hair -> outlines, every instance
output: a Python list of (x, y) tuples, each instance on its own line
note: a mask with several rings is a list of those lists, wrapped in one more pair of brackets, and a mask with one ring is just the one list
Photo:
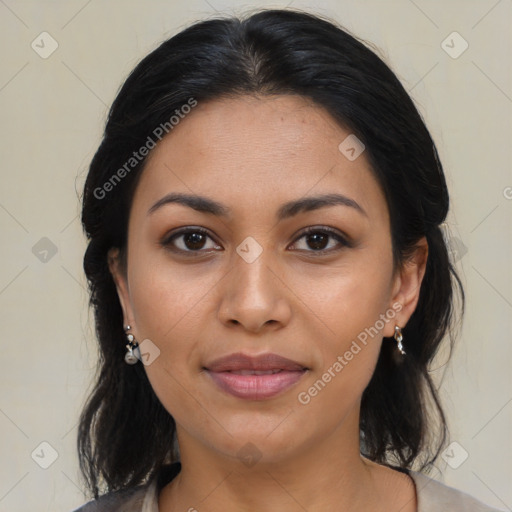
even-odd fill
[(109, 249), (118, 247), (125, 269), (128, 219), (133, 195), (148, 156), (134, 158), (134, 151), (154, 140), (157, 127), (165, 126), (170, 135), (169, 118), (184, 105), (244, 95), (299, 95), (312, 101), (362, 141), (373, 172), (382, 189), (388, 206), (395, 269), (404, 264), (423, 236), (427, 239), (429, 251), (417, 307), (403, 331), (408, 354), (398, 363), (394, 343), (383, 343), (374, 374), (362, 396), (360, 420), (361, 452), (375, 462), (409, 469), (415, 463), (428, 471), (446, 441), (447, 423), (428, 368), (447, 333), (452, 347), (456, 288), (460, 291), (462, 315), (465, 299), (462, 284), (452, 264), (441, 226), (449, 209), (448, 190), (436, 147), (415, 105), (393, 72), (370, 47), (329, 19), (297, 10), (260, 10), (245, 17), (219, 17), (197, 22), (170, 38), (141, 60), (125, 81), (111, 107), (101, 143), (90, 165), (83, 193), (82, 222), (88, 241), (84, 262), (99, 345), (99, 358), (96, 380), (80, 416), (77, 444), (81, 471), (89, 491), (97, 498), (102, 484), (108, 492), (138, 485), (157, 475), (163, 466), (178, 460), (174, 421), (155, 395), (142, 365), (127, 365), (124, 361), (125, 348), (122, 311), (107, 259)]

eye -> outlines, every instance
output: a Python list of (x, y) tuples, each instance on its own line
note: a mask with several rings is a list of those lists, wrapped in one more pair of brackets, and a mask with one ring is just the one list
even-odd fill
[[(216, 250), (220, 249), (220, 246), (216, 244), (206, 230), (198, 227), (188, 227), (188, 228), (180, 230), (165, 237), (161, 243), (164, 247), (176, 252), (187, 252), (191, 253), (206, 252), (212, 249)], [(208, 247), (207, 242), (208, 238), (211, 242)]]
[[(328, 253), (339, 250), (344, 247), (350, 247), (350, 244), (345, 237), (335, 230), (327, 227), (307, 227), (293, 244), (294, 249), (303, 250), (310, 252)], [(296, 243), (302, 239), (306, 240), (302, 248)], [(329, 239), (334, 239), (337, 244), (329, 244)]]
[[(323, 226), (325, 227), (309, 227), (304, 230), (291, 246), (295, 250), (299, 250), (308, 252), (325, 254), (339, 250), (344, 247), (351, 247), (350, 242), (336, 230)], [(170, 250), (175, 252), (188, 253), (198, 253), (223, 249), (213, 239), (207, 230), (199, 227), (188, 227), (168, 235), (161, 241), (161, 245)], [(301, 247), (299, 241), (305, 239), (305, 244)], [(208, 240), (210, 240), (210, 244), (208, 246)]]

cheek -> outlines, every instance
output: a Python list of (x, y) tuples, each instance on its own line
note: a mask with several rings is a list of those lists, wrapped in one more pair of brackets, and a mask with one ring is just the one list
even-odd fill
[[(389, 307), (391, 285), (390, 277), (392, 266), (391, 258), (372, 259), (362, 256), (320, 279), (309, 279), (302, 281), (300, 294), (304, 296), (311, 325), (304, 328), (315, 340), (315, 350), (320, 354), (318, 367), (300, 391), (304, 393), (298, 400), (301, 405), (316, 403), (318, 407), (325, 407), (325, 402), (336, 404), (340, 411), (353, 404), (361, 395), (371, 378), (379, 355), (382, 339), (382, 332), (387, 323), (393, 323), (396, 311)], [(320, 326), (320, 331), (311, 328)]]
[(390, 303), (392, 281), (390, 277), (392, 272), (392, 260), (383, 256), (379, 260), (372, 255), (362, 253), (353, 253), (340, 265), (334, 268), (297, 273), (293, 285), (294, 291), (303, 300), (305, 307), (301, 307), (304, 313), (304, 317), (322, 328), (322, 334), (327, 335), (330, 347), (339, 350), (361, 333), (369, 329), (374, 333), (383, 329), (381, 315), (386, 313)]
[[(145, 259), (146, 264), (138, 265), (134, 257), (130, 284), (131, 296), (138, 337), (142, 340), (149, 339), (157, 348), (158, 356), (144, 367), (153, 390), (164, 407), (173, 417), (178, 424), (188, 424), (192, 418), (197, 418), (203, 411), (198, 405), (196, 394), (191, 386), (191, 373), (196, 371), (195, 362), (200, 360), (200, 350), (199, 341), (204, 333), (202, 317), (207, 299), (206, 292), (212, 285), (202, 276), (171, 267), (168, 263)], [(204, 416), (199, 423), (206, 423), (208, 418)]]
[(208, 290), (216, 284), (214, 278), (191, 270), (192, 266), (185, 270), (174, 268), (167, 262), (145, 259), (146, 264), (138, 265), (134, 257), (130, 284), (131, 298), (139, 342), (148, 338), (157, 347), (155, 350), (158, 355), (151, 364), (145, 366), (146, 373), (157, 396), (164, 406), (177, 421), (185, 420), (188, 416), (194, 417), (197, 413), (197, 402), (190, 399), (188, 392), (192, 391), (190, 384), (191, 377), (196, 377), (200, 369), (201, 351), (200, 341), (204, 336), (204, 327), (205, 307), (208, 303)]
[[(336, 281), (337, 289), (323, 298), (322, 320), (330, 328), (321, 330), (327, 335), (316, 338), (315, 348), (318, 352), (320, 364), (297, 391), (297, 409), (305, 414), (305, 419), (309, 422), (311, 417), (323, 417), (326, 424), (337, 425), (349, 411), (353, 410), (372, 377), (380, 352), (384, 322), (392, 321), (391, 314), (386, 315), (386, 289), (385, 282), (376, 282), (373, 278), (364, 283), (353, 275)], [(326, 416), (326, 410), (331, 411), (329, 420)]]
[(187, 336), (185, 328), (189, 331), (199, 325), (198, 320), (200, 313), (208, 301), (208, 292), (216, 283), (215, 275), (205, 269), (201, 270), (199, 266), (170, 264), (165, 257), (154, 258), (150, 256), (141, 258), (139, 262), (134, 258), (130, 276), (130, 285), (131, 297), (137, 329), (143, 336), (164, 342), (168, 340), (182, 339)]

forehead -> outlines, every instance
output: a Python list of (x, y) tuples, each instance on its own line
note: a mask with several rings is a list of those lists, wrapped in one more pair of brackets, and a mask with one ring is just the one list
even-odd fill
[(309, 194), (339, 192), (351, 196), (366, 210), (382, 216), (385, 200), (364, 153), (354, 160), (348, 158), (338, 147), (351, 135), (349, 130), (340, 126), (326, 110), (303, 97), (295, 95), (259, 96), (242, 96), (199, 103), (157, 146), (150, 155), (136, 192), (135, 202), (148, 206), (165, 194), (176, 190), (194, 194), (208, 195), (228, 204), (243, 206), (249, 202), (255, 207), (274, 201), (280, 202)]

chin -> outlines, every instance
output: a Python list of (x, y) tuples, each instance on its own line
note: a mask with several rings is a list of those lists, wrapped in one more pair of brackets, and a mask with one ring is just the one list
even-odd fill
[(307, 432), (293, 424), (293, 420), (285, 414), (269, 418), (260, 416), (252, 417), (246, 414), (230, 422), (224, 422), (227, 432), (223, 431), (221, 437), (218, 435), (205, 441), (215, 450), (221, 453), (231, 460), (237, 460), (250, 469), (257, 464), (260, 468), (268, 464), (274, 465), (283, 461), (302, 451), (303, 445), (308, 444)]

